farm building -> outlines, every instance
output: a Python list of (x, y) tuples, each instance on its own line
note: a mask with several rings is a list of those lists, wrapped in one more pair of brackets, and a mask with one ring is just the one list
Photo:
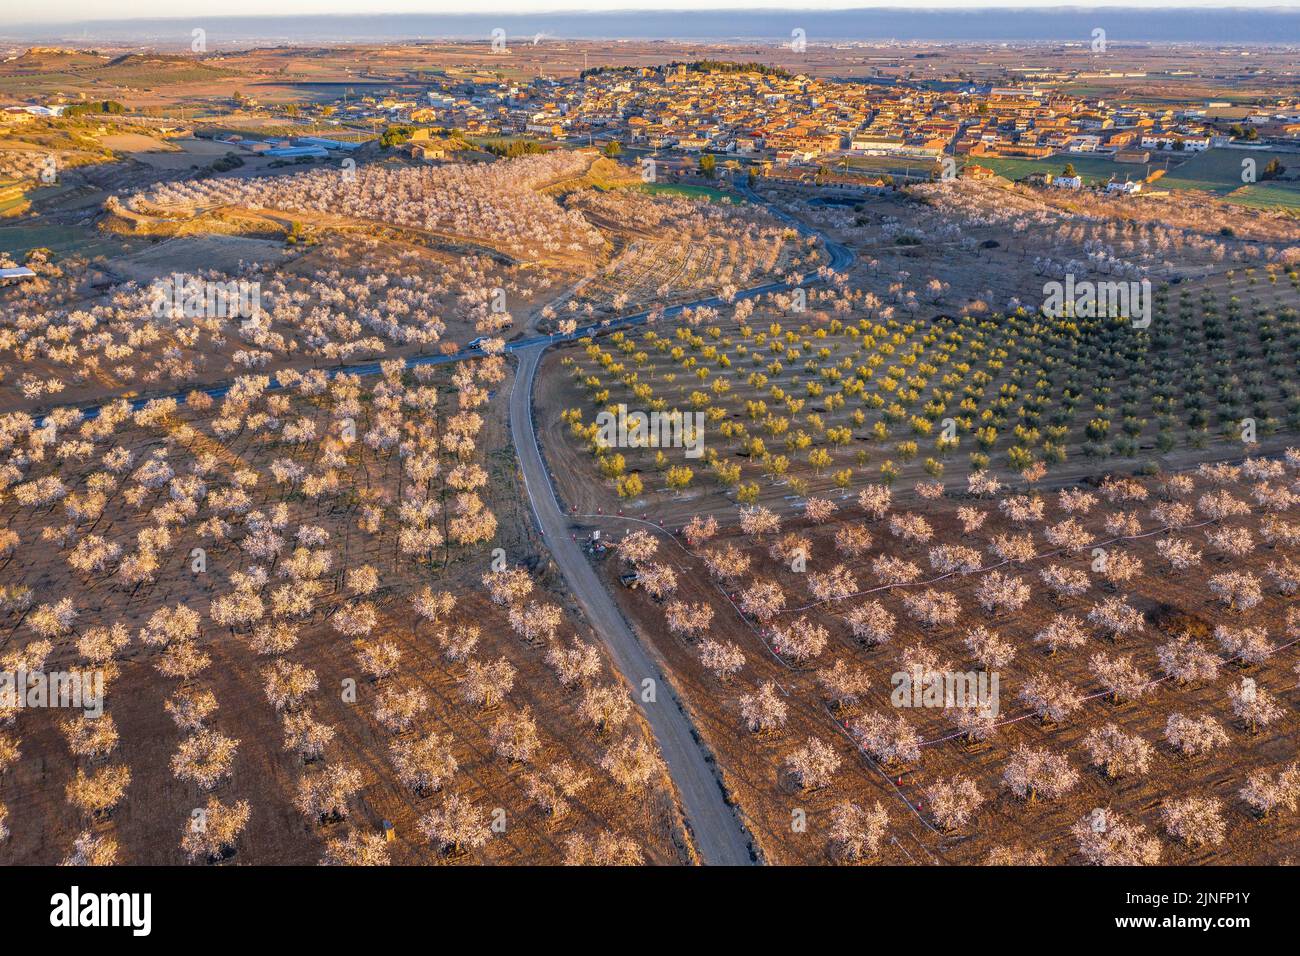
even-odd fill
[(309, 136), (297, 138), (297, 145), (322, 148), (328, 150), (334, 150), (351, 151), (359, 148), (363, 144), (359, 142), (351, 142), (319, 137)]

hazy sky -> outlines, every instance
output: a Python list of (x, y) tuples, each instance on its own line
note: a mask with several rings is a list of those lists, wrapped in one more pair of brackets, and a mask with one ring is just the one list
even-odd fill
[(194, 17), (274, 15), (417, 13), (469, 13), (502, 12), (541, 13), (550, 11), (593, 10), (608, 12), (617, 10), (712, 9), (843, 9), (861, 7), (969, 8), (974, 7), (1145, 7), (1300, 8), (1300, 0), (922, 0), (867, 3), (850, 0), (599, 0), (388, 0), (234, 0), (45, 0), (19, 8), (14, 0), (1, 0), (8, 8), (0, 21), (0, 34), (4, 33), (3, 21), (35, 23), (78, 20), (121, 20), (144, 17)]

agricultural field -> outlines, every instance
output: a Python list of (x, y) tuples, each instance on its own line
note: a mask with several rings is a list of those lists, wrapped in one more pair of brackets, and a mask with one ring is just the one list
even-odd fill
[[(1108, 158), (1078, 154), (1060, 155), (1044, 159), (1022, 159), (1007, 157), (991, 157), (981, 156), (971, 160), (971, 164), (991, 169), (1000, 176), (1013, 180), (1025, 178), (1036, 173), (1060, 176), (1068, 163), (1087, 185), (1103, 184), (1113, 179), (1122, 181), (1126, 179), (1139, 180), (1145, 179), (1153, 169), (1164, 168), (1166, 156), (1154, 152), (1152, 162), (1145, 164), (1120, 163)], [(1181, 157), (1175, 157), (1170, 161), (1177, 164)]]
[[(510, 375), (500, 358), (488, 358), (454, 369), (409, 368), (392, 359), (375, 378), (286, 372), (241, 377), (219, 403), (201, 392), (132, 409), (116, 401), (89, 418), (66, 408), (41, 429), (26, 414), (5, 415), (3, 650), (5, 670), (102, 671), (108, 683), (104, 716), (56, 716), (58, 711), (0, 712), (0, 796), (10, 837), (0, 849), (4, 863), (76, 861), (162, 864), (227, 859), (243, 863), (432, 862), (676, 862), (682, 850), (671, 786), (603, 654), (572, 618), (523, 531), (500, 419), (486, 404)], [(206, 832), (187, 827), (195, 810), (206, 814)], [(31, 462), (22, 472), (11, 462), (21, 453)]]
[(1254, 183), (1238, 188), (1225, 196), (1226, 200), (1234, 204), (1255, 208), (1267, 209), (1278, 208), (1294, 210), (1300, 209), (1300, 185), (1293, 183), (1270, 183)]
[[(1193, 154), (1153, 150), (1146, 164), (1122, 163), (1103, 157), (1071, 154), (1054, 156), (1048, 159), (1022, 159), (998, 157), (980, 157), (972, 163), (991, 169), (1004, 179), (1019, 180), (1036, 173), (1060, 174), (1068, 162), (1088, 186), (1103, 185), (1110, 181), (1146, 181), (1151, 189), (1189, 190), (1210, 193), (1237, 204), (1266, 209), (1291, 209), (1295, 207), (1297, 183), (1294, 176), (1261, 182), (1266, 166), (1275, 159), (1285, 167), (1300, 166), (1295, 154), (1261, 150), (1216, 148)], [(1257, 181), (1243, 186), (1243, 162), (1246, 158), (1255, 162)]]
[[(1158, 180), (1159, 188), (1206, 190), (1222, 195), (1238, 189), (1243, 185), (1243, 160), (1251, 160), (1255, 164), (1257, 178), (1262, 179), (1267, 164), (1276, 158), (1283, 166), (1300, 167), (1300, 158), (1295, 154), (1258, 150), (1224, 149), (1211, 149), (1193, 155), (1172, 169)], [(1286, 186), (1286, 181), (1278, 181), (1269, 185)]]
[(656, 190), (647, 196), (638, 191), (620, 190), (584, 192), (569, 205), (602, 230), (613, 248), (608, 261), (599, 272), (576, 285), (571, 296), (550, 306), (559, 315), (621, 314), (656, 305), (665, 306), (718, 294), (727, 296), (760, 283), (763, 278), (781, 278), (815, 271), (823, 259), (815, 243), (801, 242), (797, 235), (763, 210), (717, 205), (696, 193)]
[(673, 183), (645, 183), (638, 188), (652, 195), (660, 195), (679, 196), (690, 198), (706, 199), (712, 202), (733, 203), (743, 203), (743, 199), (723, 190), (707, 186)]
[[(1287, 464), (1257, 459), (1141, 480), (1114, 478), (1049, 493), (976, 475), (964, 489), (944, 492), (928, 481), (900, 494), (875, 484), (851, 496), (809, 497), (802, 514), (784, 519), (763, 506), (741, 508), (738, 523), (695, 517), (683, 525), (582, 514), (578, 523), (602, 529), (613, 542), (602, 570), (625, 609), (679, 678), (681, 693), (768, 863), (815, 864), (871, 859), (891, 865), (1290, 862), (1300, 850), (1300, 817), (1284, 810), (1296, 785), (1298, 583), (1295, 480), (1300, 458), (1292, 448)], [(955, 673), (967, 682), (954, 688), (934, 681)]]
[[(29, 316), (28, 325), (46, 330), (29, 336), (11, 328), (0, 330), (0, 409), (43, 410), (52, 405), (126, 392), (141, 393), (176, 391), (187, 383), (218, 382), (243, 372), (293, 366), (330, 366), (396, 354), (437, 354), (451, 343), (508, 332), (515, 320), (508, 310), (492, 311), (489, 295), (496, 288), (520, 312), (553, 281), (548, 273), (477, 256), (457, 255), (411, 243), (312, 237), (287, 245), (283, 231), (276, 240), (193, 232), (151, 246), (129, 236), (115, 243), (116, 254), (92, 265), (84, 259), (49, 260), (42, 252), (27, 261), (39, 272), (39, 281), (0, 291), (7, 308)], [(230, 291), (217, 314), (185, 315), (184, 304), (202, 281)], [(117, 277), (110, 285), (95, 285), (95, 273)], [(175, 313), (175, 320), (160, 324), (156, 317)], [(113, 240), (113, 233), (99, 233), (101, 240)]]
[[(1300, 136), (1294, 49), (1278, 44), (1160, 44), (1106, 30), (1047, 42), (885, 41), (789, 32), (739, 41), (581, 40), (503, 27), (465, 39), (381, 39), (403, 16), (374, 16), (372, 40), (327, 38), (344, 18), (322, 17), (306, 43), (290, 14), (271, 21), (223, 15), (196, 30), (162, 22), (153, 42), (4, 46), (0, 80), (0, 866), (168, 866), (231, 886), (252, 868), (364, 866), (1281, 866), (1300, 859), (1300, 193), (1289, 151)], [(971, 158), (966, 151), (1051, 151), (1087, 130), (1262, 147), (1153, 154), (1149, 165), (1060, 152), (1046, 160)], [(861, 135), (956, 159), (967, 175), (937, 175), (932, 161), (844, 155)], [(1069, 164), (1085, 179), (1079, 191), (1030, 183)], [(363, 903), (369, 913), (408, 912), (397, 896)], [(1105, 190), (1112, 179), (1145, 180), (1137, 195)]]
[[(1300, 273), (1249, 269), (1200, 286), (1189, 283), (1154, 288), (1149, 329), (1107, 318), (1052, 318), (1027, 312), (922, 320), (889, 306), (874, 292), (814, 290), (803, 307), (789, 292), (737, 303), (727, 316), (701, 308), (673, 326), (618, 333), (556, 353), (555, 366), (570, 382), (548, 400), (551, 443), (567, 461), (586, 459), (590, 487), (566, 467), (565, 491), (587, 509), (648, 501), (674, 515), (738, 503), (792, 508), (810, 494), (843, 494), (864, 481), (957, 478), (991, 468), (1004, 475), (1039, 466), (1050, 476), (1076, 476), (1110, 466), (1165, 468), (1200, 452), (1234, 455), (1242, 449), (1242, 422), (1249, 420), (1252, 440), (1274, 444), (1300, 429), (1300, 393), (1292, 359), (1300, 338)], [(698, 458), (686, 460), (672, 448), (603, 445), (597, 416), (619, 407), (697, 417), (702, 433)], [(1216, 349), (1222, 358), (1207, 370), (1201, 358)]]
[[(648, 300), (761, 282), (820, 263), (821, 253), (762, 211), (599, 186), (612, 173), (589, 153), (563, 153), (439, 170), (378, 163), (348, 181), (337, 172), (157, 183), (104, 207), (97, 231), (55, 226), (14, 226), (14, 256), (37, 275), (0, 289), (8, 322), (0, 331), (0, 411), (4, 449), (0, 646), (6, 671), (103, 674), (105, 712), (85, 716), (8, 707), (0, 717), (1, 862), (679, 864), (699, 859), (675, 787), (633, 694), (525, 518), (525, 496), (505, 426), (513, 373), (501, 353), (536, 325), (573, 323), (593, 308), (562, 310), (566, 288), (604, 273), (577, 270), (578, 252), (613, 258), (642, 240), (682, 265), (637, 294)], [(101, 245), (93, 260), (55, 241), (58, 228)], [(721, 225), (732, 240), (692, 247)], [(583, 298), (612, 310), (617, 291)], [(473, 339), (478, 359), (458, 355)]]

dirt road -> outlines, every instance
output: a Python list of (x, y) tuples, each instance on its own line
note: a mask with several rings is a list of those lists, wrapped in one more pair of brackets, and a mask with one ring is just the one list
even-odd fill
[(675, 701), (667, 679), (639, 641), (594, 572), (578, 545), (572, 540), (537, 443), (532, 416), (532, 393), (534, 374), (545, 343), (516, 351), (519, 365), (510, 399), (510, 428), (537, 525), (572, 594), (582, 606), (591, 625), (602, 638), (618, 670), (637, 692), (648, 677), (656, 682), (656, 703), (641, 703), (676, 786), (702, 862), (712, 865), (746, 865), (752, 863), (748, 837), (724, 796), (719, 781), (694, 735), (692, 726)]

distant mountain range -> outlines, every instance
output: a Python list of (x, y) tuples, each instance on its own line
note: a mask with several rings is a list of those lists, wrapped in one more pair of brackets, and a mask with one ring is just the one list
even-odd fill
[(580, 39), (789, 41), (794, 29), (804, 30), (808, 43), (831, 41), (925, 40), (1018, 43), (1038, 41), (1087, 41), (1096, 27), (1104, 28), (1111, 44), (1131, 41), (1215, 44), (1300, 44), (1300, 9), (1108, 8), (981, 9), (733, 10), (594, 12), (539, 14), (453, 14), (307, 15), (251, 17), (192, 16), (173, 19), (133, 19), (0, 26), (0, 39), (23, 42), (120, 42), (188, 46), (192, 27), (201, 22), (215, 48), (233, 44), (313, 43), (484, 38), (503, 28), (509, 37), (546, 37)]

